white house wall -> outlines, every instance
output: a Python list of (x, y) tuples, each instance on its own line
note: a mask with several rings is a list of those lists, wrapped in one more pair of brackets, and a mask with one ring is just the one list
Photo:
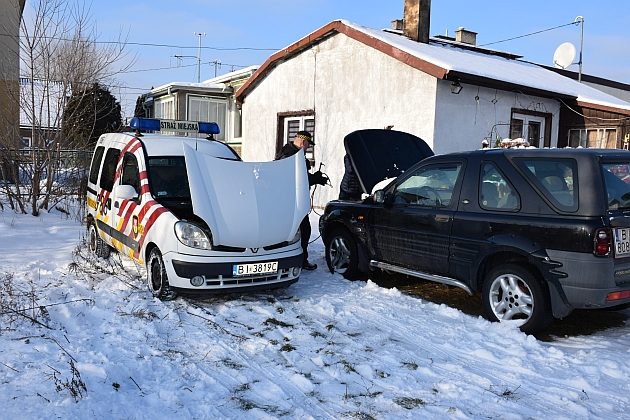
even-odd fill
[(439, 80), (438, 85), (438, 94), (435, 129), (434, 152), (440, 154), (458, 151), (478, 149), (484, 139), (489, 139), (491, 146), (496, 140), (497, 133), (501, 138), (509, 138), (509, 126), (512, 108), (548, 113), (552, 114), (551, 141), (551, 146), (555, 147), (557, 143), (560, 108), (560, 103), (556, 100), (470, 85), (462, 83), (462, 91), (458, 94), (451, 93), (451, 81)]
[(340, 183), (343, 175), (344, 137), (352, 131), (369, 128), (381, 128), (392, 124), (395, 130), (410, 132), (424, 139), (433, 147), (434, 122), (435, 118), (436, 79), (374, 49), (341, 34), (337, 34), (276, 67), (246, 96), (243, 105), (243, 159), (249, 161), (266, 161), (274, 158), (277, 133), (277, 113), (315, 109), (315, 154), (316, 168), (323, 161), (323, 170), (330, 178), (334, 188), (318, 187), (314, 196), (314, 204), (320, 207), (338, 196)]

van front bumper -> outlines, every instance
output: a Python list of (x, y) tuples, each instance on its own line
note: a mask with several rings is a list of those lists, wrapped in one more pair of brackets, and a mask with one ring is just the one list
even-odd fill
[[(297, 281), (301, 272), (303, 257), (301, 253), (285, 257), (277, 258), (273, 255), (268, 255), (261, 258), (252, 258), (233, 260), (221, 257), (221, 261), (207, 262), (212, 258), (191, 256), (175, 253), (164, 254), (164, 260), (170, 286), (177, 290), (187, 292), (206, 292), (210, 291), (229, 292), (247, 289), (267, 289), (286, 286)], [(270, 261), (278, 261), (278, 269), (276, 273), (239, 276), (233, 276), (233, 267), (237, 264), (244, 264), (261, 263)], [(191, 279), (199, 276), (204, 278), (203, 284), (199, 286), (192, 286)]]

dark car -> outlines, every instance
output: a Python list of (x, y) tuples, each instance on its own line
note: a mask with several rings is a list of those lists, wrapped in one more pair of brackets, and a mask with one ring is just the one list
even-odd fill
[[(456, 286), (472, 294), (481, 292), (486, 318), (495, 321), (516, 320), (523, 332), (532, 333), (542, 330), (555, 318), (564, 318), (575, 309), (621, 306), (630, 302), (630, 152), (622, 150), (588, 149), (488, 149), (434, 156), (416, 152), (417, 163), (402, 172), (387, 185), (362, 201), (330, 201), (320, 221), (320, 231), (326, 247), (326, 258), (329, 269), (352, 279), (378, 269)], [(388, 134), (363, 132), (347, 135), (345, 144), (364, 191), (369, 192), (378, 181), (387, 176), (377, 171), (397, 166), (397, 153), (383, 154), (380, 144)], [(378, 144), (376, 154), (369, 153), (372, 137)]]

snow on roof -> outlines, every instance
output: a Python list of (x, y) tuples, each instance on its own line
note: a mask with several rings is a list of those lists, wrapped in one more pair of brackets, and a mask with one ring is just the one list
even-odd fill
[(154, 94), (168, 89), (178, 88), (176, 89), (186, 88), (198, 90), (210, 90), (212, 89), (217, 90), (221, 90), (225, 89), (225, 84), (208, 84), (204, 82), (199, 83), (193, 82), (170, 82), (152, 89), (149, 91)]
[(591, 87), (534, 64), (460, 49), (446, 45), (424, 44), (393, 33), (364, 27), (342, 19), (341, 23), (367, 35), (387, 43), (411, 55), (447, 70), (486, 78), (517, 85), (525, 86), (558, 94), (575, 97), (579, 101), (600, 105), (630, 110), (630, 103), (624, 101)]
[(248, 67), (233, 71), (204, 81), (202, 84), (217, 84), (222, 83), (229, 82), (233, 80), (245, 77), (248, 77), (256, 71), (259, 67), (259, 65), (253, 65)]

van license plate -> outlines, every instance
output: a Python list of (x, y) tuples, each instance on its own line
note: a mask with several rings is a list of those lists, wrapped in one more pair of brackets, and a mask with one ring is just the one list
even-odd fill
[(233, 265), (233, 276), (243, 276), (263, 274), (268, 274), (277, 273), (278, 267), (278, 261), (273, 261), (271, 262), (267, 262), (248, 264), (238, 264)]
[(614, 228), (614, 239), (615, 253), (615, 257), (621, 257), (630, 256), (630, 228)]

